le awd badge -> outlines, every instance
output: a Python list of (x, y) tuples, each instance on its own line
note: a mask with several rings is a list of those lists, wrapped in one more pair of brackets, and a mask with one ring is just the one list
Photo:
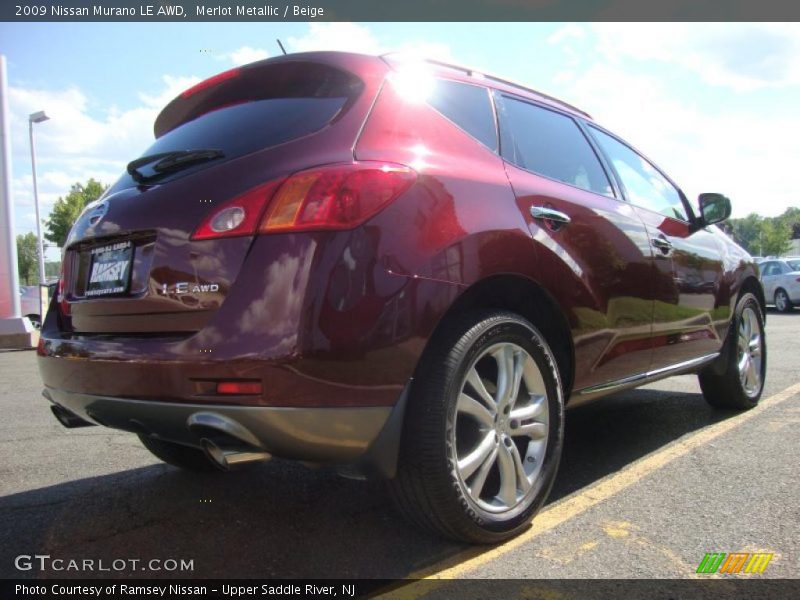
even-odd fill
[(204, 284), (194, 284), (187, 282), (179, 282), (171, 286), (165, 283), (159, 288), (159, 292), (163, 295), (178, 295), (190, 293), (211, 293), (219, 291), (219, 284), (214, 283)]

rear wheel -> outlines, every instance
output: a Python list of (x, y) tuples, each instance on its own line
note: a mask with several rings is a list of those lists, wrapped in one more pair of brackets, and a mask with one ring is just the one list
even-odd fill
[(495, 543), (521, 532), (543, 504), (553, 484), (561, 452), (564, 416), (561, 386), (555, 359), (542, 335), (532, 324), (512, 313), (493, 311), (470, 314), (446, 326), (432, 343), (418, 369), (408, 405), (397, 476), (389, 485), (402, 512), (413, 522), (426, 529), (462, 542)]
[(151, 453), (164, 462), (179, 468), (191, 471), (202, 472), (219, 472), (219, 470), (206, 456), (202, 450), (158, 439), (145, 435), (138, 435), (141, 442)]
[(788, 296), (787, 292), (782, 289), (778, 289), (775, 295), (774, 302), (776, 309), (780, 312), (789, 312), (793, 310), (793, 305)]
[(746, 292), (738, 302), (726, 344), (728, 345), (723, 354), (725, 365), (712, 365), (700, 373), (699, 380), (704, 397), (713, 407), (743, 410), (752, 408), (757, 405), (763, 390), (766, 371), (766, 342), (763, 317), (761, 307), (754, 295)]

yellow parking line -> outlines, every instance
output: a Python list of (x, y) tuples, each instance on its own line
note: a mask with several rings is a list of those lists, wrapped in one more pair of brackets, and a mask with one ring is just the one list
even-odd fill
[[(532, 527), (524, 533), (487, 551), (480, 548), (470, 548), (439, 563), (410, 574), (409, 579), (452, 579), (462, 577), (468, 572), (518, 548), (534, 538), (583, 513), (592, 507), (616, 495), (648, 475), (727, 432), (752, 419), (767, 409), (787, 400), (800, 393), (800, 382), (760, 402), (756, 408), (707, 427), (630, 464), (614, 474), (602, 479), (579, 493), (549, 506), (535, 517)], [(403, 598), (417, 597), (426, 593), (434, 586), (429, 582), (420, 581), (398, 589), (394, 593), (401, 593)]]

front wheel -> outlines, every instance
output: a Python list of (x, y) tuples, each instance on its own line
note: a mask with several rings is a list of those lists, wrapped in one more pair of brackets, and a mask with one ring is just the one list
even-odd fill
[(724, 364), (711, 365), (699, 374), (700, 385), (705, 399), (714, 407), (742, 410), (751, 409), (757, 405), (762, 393), (765, 379), (767, 352), (763, 315), (760, 304), (753, 294), (747, 292), (738, 301), (723, 355)]
[(444, 326), (424, 355), (414, 380), (407, 410), (397, 477), (389, 483), (400, 510), (417, 525), (455, 540), (476, 543), (496, 543), (521, 532), (544, 503), (555, 477), (561, 453), (564, 422), (563, 397), (556, 361), (543, 336), (531, 323), (512, 313), (493, 311), (468, 314)]

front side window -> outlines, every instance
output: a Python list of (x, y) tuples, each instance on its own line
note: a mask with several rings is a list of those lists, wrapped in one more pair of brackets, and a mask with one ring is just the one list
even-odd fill
[(498, 96), (498, 107), (503, 125), (501, 129), (501, 145), (503, 157), (510, 162), (535, 173), (593, 192), (613, 197), (613, 189), (597, 156), (577, 124), (572, 118), (552, 110), (506, 96)]
[(634, 204), (672, 218), (688, 221), (686, 211), (678, 191), (654, 166), (626, 145), (615, 138), (593, 127), (591, 131), (599, 145), (605, 153), (619, 176), (627, 194), (629, 201)]

